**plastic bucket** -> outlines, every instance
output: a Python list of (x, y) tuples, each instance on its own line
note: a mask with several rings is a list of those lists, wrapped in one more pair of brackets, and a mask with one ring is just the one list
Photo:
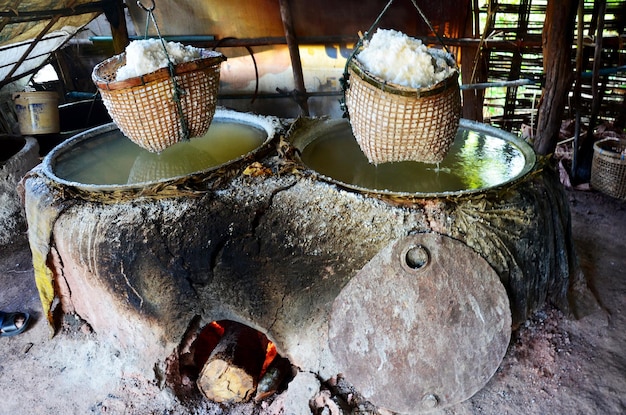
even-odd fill
[(59, 98), (57, 92), (39, 91), (34, 92), (20, 92), (13, 95), (20, 132), (22, 135), (58, 133), (60, 129), (58, 102)]

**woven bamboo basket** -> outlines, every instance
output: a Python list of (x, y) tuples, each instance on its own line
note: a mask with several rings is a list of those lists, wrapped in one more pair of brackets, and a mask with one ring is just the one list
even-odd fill
[(356, 58), (348, 63), (348, 86), (345, 93), (345, 102), (353, 132), (360, 147), (371, 163), (376, 164), (411, 160), (429, 163), (438, 163), (444, 159), (453, 143), (459, 126), (461, 105), (457, 71), (442, 81), (430, 87), (417, 89), (391, 83), (373, 75), (366, 70)]
[(596, 189), (610, 196), (624, 200), (626, 200), (626, 140), (617, 138), (608, 138), (597, 141), (594, 145), (594, 153), (592, 162), (591, 179), (591, 186)]
[[(219, 85), (220, 63), (226, 59), (221, 53), (204, 50), (202, 58), (176, 65), (174, 69), (176, 84), (184, 91), (180, 99), (181, 112), (174, 99), (174, 82), (168, 68), (162, 68), (149, 74), (120, 81), (115, 81), (116, 71), (126, 63), (125, 53), (111, 57), (95, 66), (92, 73), (92, 79), (98, 88), (104, 103), (112, 119), (124, 135), (140, 146), (151, 152), (159, 152), (172, 145), (189, 138), (201, 136), (207, 132), (212, 121), (216, 108)], [(187, 135), (185, 132), (181, 111), (187, 126)]]

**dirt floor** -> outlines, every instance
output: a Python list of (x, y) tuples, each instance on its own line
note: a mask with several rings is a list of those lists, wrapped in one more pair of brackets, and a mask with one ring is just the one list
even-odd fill
[[(454, 407), (435, 413), (456, 414), (537, 414), (549, 415), (576, 414), (626, 414), (626, 203), (592, 191), (571, 191), (569, 195), (573, 222), (573, 232), (580, 263), (602, 309), (577, 321), (547, 304), (513, 334), (509, 349), (498, 371), (488, 384), (472, 398)], [(256, 404), (225, 406), (198, 401), (197, 397), (188, 402), (181, 401), (157, 379), (148, 379), (138, 374), (125, 361), (123, 352), (99, 341), (99, 336), (73, 317), (66, 318), (64, 330), (52, 338), (42, 313), (34, 282), (29, 248), (25, 237), (12, 245), (0, 248), (0, 307), (3, 311), (25, 310), (33, 314), (34, 320), (26, 332), (15, 337), (0, 337), (0, 414), (218, 414), (222, 413), (253, 414), (309, 413), (331, 415), (349, 413), (371, 414), (376, 412), (369, 405), (356, 403), (353, 396), (336, 394), (336, 386), (323, 384), (312, 392), (317, 398), (309, 411), (307, 394), (294, 393), (296, 381), (283, 393)], [(299, 398), (305, 402), (288, 403)]]

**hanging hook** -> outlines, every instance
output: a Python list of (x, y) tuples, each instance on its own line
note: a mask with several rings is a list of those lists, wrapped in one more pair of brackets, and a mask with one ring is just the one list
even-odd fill
[(158, 27), (155, 20), (153, 12), (156, 6), (155, 2), (154, 0), (150, 0), (151, 2), (151, 6), (149, 7), (144, 6), (144, 5), (141, 0), (137, 0), (136, 2), (138, 6), (139, 7), (143, 9), (147, 14), (144, 35), (144, 39), (148, 39), (149, 24), (151, 19), (154, 25), (158, 33)]
[(144, 6), (141, 0), (137, 0), (137, 5), (147, 12), (152, 12), (155, 8), (155, 4), (154, 0), (150, 0), (151, 4), (151, 6), (149, 7)]

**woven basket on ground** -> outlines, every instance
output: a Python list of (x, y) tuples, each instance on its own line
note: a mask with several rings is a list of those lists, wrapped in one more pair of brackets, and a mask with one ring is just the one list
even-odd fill
[(220, 65), (226, 58), (220, 53), (205, 50), (201, 59), (176, 65), (174, 70), (176, 83), (183, 92), (180, 101), (182, 112), (187, 128), (187, 135), (184, 130), (179, 108), (174, 98), (174, 84), (169, 68), (162, 68), (149, 74), (120, 81), (115, 81), (116, 71), (126, 63), (124, 52), (95, 65), (91, 78), (98, 88), (104, 103), (112, 119), (126, 137), (147, 150), (153, 152), (159, 152), (180, 141), (205, 134), (208, 130), (216, 108), (219, 85)]
[(453, 143), (459, 126), (461, 105), (457, 71), (447, 78), (435, 85), (426, 88), (416, 89), (387, 82), (365, 70), (357, 59), (352, 59), (348, 66), (348, 85), (345, 95), (345, 101), (354, 135), (359, 145), (371, 163), (376, 164), (409, 160), (430, 163), (438, 163), (444, 159)]
[(624, 200), (626, 200), (626, 140), (617, 138), (608, 138), (597, 141), (594, 145), (594, 153), (592, 162), (591, 179), (591, 186), (596, 189), (610, 196)]

